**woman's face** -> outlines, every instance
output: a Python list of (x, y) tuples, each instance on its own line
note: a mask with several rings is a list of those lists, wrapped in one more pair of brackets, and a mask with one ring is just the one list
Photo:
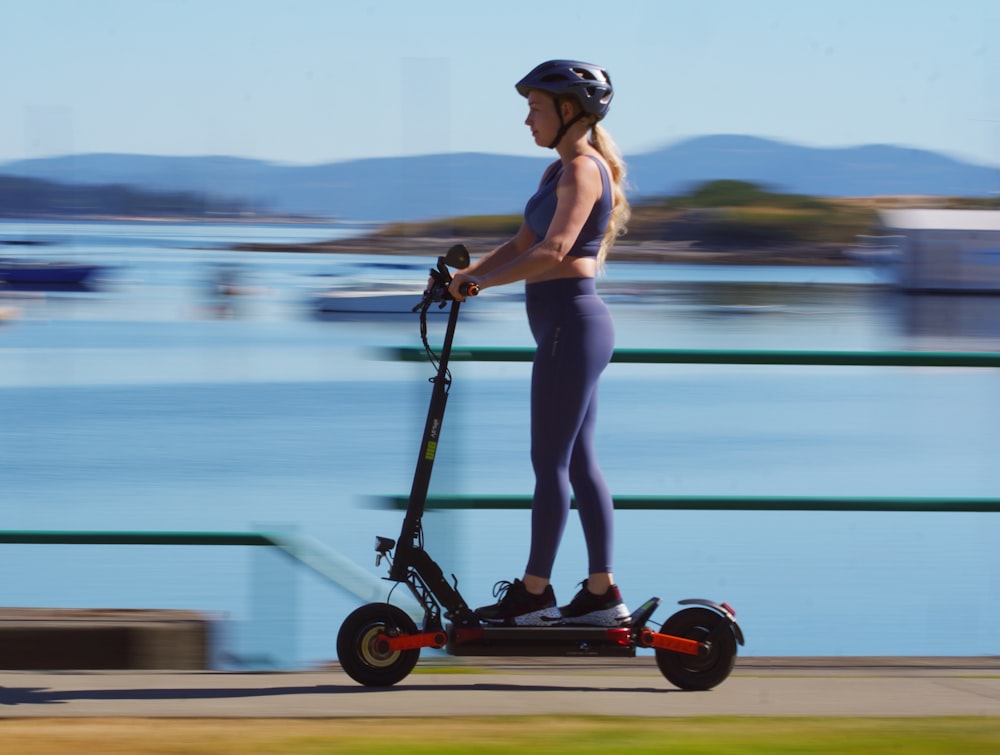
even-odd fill
[(528, 111), (525, 123), (530, 129), (536, 145), (546, 147), (552, 143), (561, 127), (561, 123), (556, 104), (551, 95), (537, 90), (530, 90), (527, 97)]

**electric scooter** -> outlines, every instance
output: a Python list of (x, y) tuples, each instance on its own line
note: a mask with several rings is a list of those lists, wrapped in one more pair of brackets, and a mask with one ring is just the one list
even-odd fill
[[(420, 336), (429, 359), (436, 367), (431, 397), (405, 517), (398, 540), (376, 537), (376, 567), (384, 560), (389, 563), (388, 581), (405, 584), (424, 611), (420, 628), (405, 611), (387, 601), (363, 605), (346, 617), (337, 636), (337, 653), (342, 668), (355, 682), (372, 687), (391, 686), (403, 680), (417, 665), (421, 648), (438, 648), (456, 656), (490, 656), (635, 657), (637, 648), (653, 648), (658, 669), (674, 686), (686, 690), (708, 690), (724, 682), (734, 667), (738, 645), (745, 641), (731, 606), (697, 598), (678, 601), (686, 607), (673, 614), (656, 630), (649, 626), (650, 617), (662, 601), (654, 596), (637, 608), (623, 627), (598, 627), (557, 624), (541, 627), (503, 627), (481, 623), (459, 592), (457, 580), (452, 574), (451, 582), (423, 547), (422, 519), (451, 383), (449, 360), (461, 304), (447, 293), (452, 269), (464, 269), (470, 262), (468, 250), (461, 244), (453, 246), (431, 269), (428, 289), (413, 312), (420, 312)], [(426, 318), (429, 307), (451, 306), (439, 356), (428, 343)], [(479, 292), (473, 287), (462, 294), (474, 295)]]

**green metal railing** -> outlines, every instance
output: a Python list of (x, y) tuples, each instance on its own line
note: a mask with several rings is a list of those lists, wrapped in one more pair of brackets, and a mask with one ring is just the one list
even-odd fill
[(230, 546), (271, 547), (311, 570), (329, 582), (365, 602), (385, 600), (386, 586), (384, 581), (311, 537), (282, 533), (242, 532), (128, 531), (53, 531), (49, 530), (19, 531), (0, 531), (0, 544), (105, 545)]
[(145, 545), (248, 546), (279, 546), (275, 536), (256, 532), (206, 532), (132, 531), (39, 531), (0, 531), (0, 543), (11, 544), (64, 544), (68, 545), (91, 544)]
[[(817, 366), (838, 366), (1000, 368), (1000, 353), (984, 352), (763, 350), (715, 349), (616, 349), (612, 358), (613, 363), (646, 364), (804, 365)], [(679, 496), (614, 496), (615, 508), (621, 510), (694, 510), (892, 512), (1000, 512), (1000, 499), (986, 498), (767, 496)], [(426, 504), (426, 509), (522, 509), (530, 507), (530, 496), (457, 496), (430, 496)], [(535, 354), (532, 348), (455, 347), (451, 353), (451, 360), (474, 362), (530, 362)], [(383, 350), (385, 358), (407, 362), (426, 361), (424, 349), (412, 347), (397, 347)], [(406, 509), (408, 499), (403, 496), (386, 496), (374, 499), (377, 506), (395, 509)]]
[[(615, 349), (611, 362), (616, 363), (649, 364), (691, 364), (869, 366), (993, 368), (1000, 368), (1000, 352), (844, 351), (708, 349)], [(519, 347), (500, 348), (478, 347), (454, 347), (450, 358), (455, 361), (488, 362), (531, 362), (535, 349)], [(400, 361), (415, 362), (426, 361), (426, 352), (420, 347), (394, 347), (382, 350), (384, 358)]]
[[(365, 602), (383, 599), (385, 592), (384, 581), (313, 539), (297, 535), (254, 532), (109, 531), (0, 531), (0, 544), (244, 546), (274, 548)], [(659, 364), (799, 365), (1000, 368), (1000, 353), (985, 352), (827, 351), (769, 350), (639, 349), (617, 349), (612, 359), (614, 363)], [(615, 507), (622, 510), (782, 511), (909, 512), (1000, 512), (1000, 499), (980, 498), (741, 496), (677, 496), (615, 496)], [(529, 496), (430, 496), (426, 509), (520, 509), (530, 507)], [(451, 358), (456, 361), (489, 362), (530, 362), (535, 350), (528, 348), (453, 348)], [(405, 362), (426, 361), (426, 353), (422, 348), (402, 347), (381, 350), (382, 357)], [(378, 506), (405, 510), (406, 496), (382, 496), (374, 499)]]
[[(870, 512), (1000, 512), (1000, 499), (985, 498), (909, 497), (807, 497), (785, 496), (614, 496), (615, 510), (757, 511)], [(441, 495), (428, 497), (425, 508), (429, 510), (459, 510), (463, 509), (490, 510), (528, 509), (531, 505), (531, 496), (494, 496)], [(407, 496), (386, 496), (373, 499), (376, 506), (405, 511), (408, 501)]]

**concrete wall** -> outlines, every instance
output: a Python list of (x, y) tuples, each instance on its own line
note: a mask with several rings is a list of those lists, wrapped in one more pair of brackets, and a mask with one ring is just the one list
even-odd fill
[(161, 610), (0, 608), (0, 669), (33, 670), (165, 669), (182, 670), (208, 669), (210, 664), (211, 621), (206, 615), (193, 611)]

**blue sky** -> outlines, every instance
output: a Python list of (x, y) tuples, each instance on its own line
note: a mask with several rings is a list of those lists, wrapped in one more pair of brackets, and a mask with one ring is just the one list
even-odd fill
[(884, 143), (929, 149), (982, 164), (1000, 165), (1000, 4), (992, 0), (582, 0), (420, 0), (0, 0), (0, 162), (51, 155), (108, 152), (178, 155), (227, 154), (302, 165), (369, 157), (470, 151), (539, 156), (523, 122), (525, 109), (512, 84), (539, 61), (562, 56), (590, 60), (609, 68), (617, 94), (606, 124), (627, 156), (701, 134), (740, 133), (829, 147)]

